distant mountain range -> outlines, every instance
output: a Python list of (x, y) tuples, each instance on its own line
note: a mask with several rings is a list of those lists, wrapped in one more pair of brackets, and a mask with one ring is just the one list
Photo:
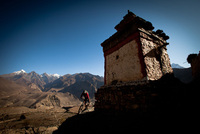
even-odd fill
[(104, 85), (104, 78), (97, 75), (93, 75), (89, 73), (78, 73), (72, 75), (68, 74), (61, 76), (57, 74), (52, 75), (45, 73), (40, 75), (33, 71), (27, 74), (24, 70), (20, 70), (9, 74), (0, 75), (0, 107), (14, 106), (39, 107), (46, 107), (59, 106), (66, 107), (70, 105), (76, 105), (80, 103), (79, 99), (81, 94), (83, 90), (87, 90), (91, 98), (94, 98), (94, 94), (100, 86)]
[[(48, 106), (46, 107), (53, 106), (65, 106), (79, 104), (80, 102), (79, 98), (83, 90), (88, 90), (90, 97), (94, 99), (94, 94), (98, 88), (104, 85), (104, 78), (100, 76), (88, 73), (84, 73), (68, 74), (61, 76), (57, 74), (46, 74), (48, 73), (39, 74), (33, 71), (29, 73), (23, 70), (21, 70), (8, 74), (0, 75), (0, 107), (9, 106), (20, 106), (35, 107)], [(173, 63), (172, 66), (174, 72), (174, 76), (183, 82), (188, 83), (192, 81), (192, 72), (191, 68), (183, 68), (182, 66)]]
[(57, 74), (49, 75), (51, 74), (44, 73), (40, 75), (33, 71), (29, 73), (26, 73), (26, 71), (22, 70), (8, 74), (0, 75), (2, 78), (13, 81), (18, 84), (36, 90), (44, 92), (58, 92), (65, 93), (67, 92), (72, 94), (79, 98), (82, 91), (84, 90), (88, 90), (89, 93), (91, 98), (95, 97), (94, 96), (95, 91), (96, 92), (98, 88), (104, 84), (104, 78), (97, 75), (93, 75), (89, 73), (79, 73), (71, 75), (72, 74), (68, 74), (61, 76)]
[(6, 79), (14, 81), (19, 84), (27, 86), (33, 89), (37, 89), (43, 91), (45, 87), (45, 85), (51, 82), (52, 82), (57, 79), (61, 77), (58, 75), (50, 75), (46, 73), (44, 73), (41, 75), (40, 75), (33, 71), (29, 73), (27, 73), (23, 70), (19, 70), (21, 71), (17, 71), (9, 74), (1, 75), (0, 76), (1, 77), (5, 78)]
[(91, 98), (93, 98), (95, 93), (99, 87), (101, 87), (104, 83), (104, 78), (97, 75), (93, 75), (89, 73), (79, 73), (71, 75), (69, 74), (62, 76), (59, 78), (50, 83), (48, 83), (45, 87), (45, 91), (58, 92), (64, 92), (62, 93), (68, 92), (73, 94), (78, 97), (79, 97), (83, 90), (87, 90), (89, 93)]
[(38, 108), (47, 109), (55, 107), (65, 107), (73, 105), (77, 105), (81, 103), (80, 102), (78, 98), (73, 95), (69, 93), (61, 93), (43, 92), (40, 90), (32, 88), (22, 84), (19, 84), (14, 81), (10, 80), (0, 77), (0, 108), (3, 107), (14, 107), (23, 106), (31, 108)]
[(171, 64), (174, 74), (174, 76), (180, 80), (180, 81), (184, 83), (188, 83), (192, 81), (193, 80), (192, 73), (192, 69), (190, 68), (185, 68), (181, 66), (178, 64), (173, 63)]
[(185, 68), (179, 65), (180, 64), (173, 63), (171, 65), (172, 68), (179, 68), (180, 69)]

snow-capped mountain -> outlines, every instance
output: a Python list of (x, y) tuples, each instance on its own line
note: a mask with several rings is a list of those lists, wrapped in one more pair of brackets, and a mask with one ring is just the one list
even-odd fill
[(59, 74), (49, 74), (45, 73), (41, 74), (41, 75), (35, 72), (36, 71), (29, 72), (31, 73), (26, 73), (26, 71), (22, 69), (23, 70), (13, 72), (13, 73), (2, 75), (0, 76), (7, 79), (12, 80), (18, 83), (19, 84), (25, 85), (29, 87), (37, 89), (44, 90), (45, 86), (46, 85), (61, 77)]
[(56, 74), (49, 75), (52, 76), (59, 78), (62, 76), (60, 75), (56, 73)]
[(50, 74), (44, 73), (40, 76), (44, 77), (47, 76), (51, 77), (60, 78), (62, 76), (58, 74), (57, 73), (55, 74)]
[(16, 75), (22, 74), (27, 72), (26, 71), (22, 69), (19, 71), (12, 72)]
[[(57, 74), (50, 74), (44, 73), (40, 75), (42, 76), (40, 77), (43, 77), (47, 75), (47, 76), (51, 77), (60, 78), (62, 76), (56, 73)], [(22, 69), (19, 71), (12, 72), (16, 75), (22, 74), (26, 73), (26, 71)]]
[(176, 68), (183, 69), (185, 67), (183, 67), (178, 64), (172, 63), (171, 66), (172, 68)]
[(68, 74), (61, 76), (57, 74), (50, 74), (44, 73), (40, 75), (34, 71), (33, 71), (29, 73), (23, 73), (26, 72), (23, 70), (17, 71), (19, 73), (13, 73), (2, 75), (0, 75), (2, 78), (13, 81), (20, 85), (22, 85), (28, 87), (32, 89), (36, 89), (40, 91), (49, 92), (61, 92), (65, 93), (68, 92), (74, 95), (79, 98), (83, 90), (84, 89), (88, 90), (89, 93), (91, 98), (93, 98), (95, 93), (99, 87), (101, 87), (104, 83), (104, 78), (97, 75), (95, 75), (88, 73), (81, 73), (71, 74), (73, 75)]

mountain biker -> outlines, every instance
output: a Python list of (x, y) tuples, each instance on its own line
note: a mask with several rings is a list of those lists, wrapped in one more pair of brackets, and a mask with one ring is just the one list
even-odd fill
[(84, 99), (83, 102), (85, 106), (86, 107), (88, 106), (85, 104), (90, 103), (90, 99), (89, 94), (87, 91), (88, 90), (84, 90), (81, 95), (80, 98), (83, 99)]

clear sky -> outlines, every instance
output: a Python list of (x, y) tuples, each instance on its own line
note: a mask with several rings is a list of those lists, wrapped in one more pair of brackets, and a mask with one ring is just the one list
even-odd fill
[(198, 0), (111, 0), (41, 0), (5, 0), (4, 2), (1, 0), (0, 3), (0, 74), (6, 74), (23, 69), (27, 72), (35, 71), (40, 74), (45, 72), (51, 74), (57, 73), (61, 75), (78, 73), (83, 72), (87, 72), (102, 76), (104, 75), (104, 59), (102, 49), (100, 45), (102, 42), (116, 32), (114, 28), (123, 18), (123, 17), (129, 10), (148, 21), (152, 22), (152, 23), (155, 28), (154, 30), (161, 29), (171, 38), (167, 41), (171, 44), (167, 47), (171, 62), (172, 63), (176, 63), (184, 67), (188, 67), (190, 66), (186, 61), (187, 56), (192, 53), (198, 53), (200, 49), (199, 41), (200, 37), (199, 30), (200, 32), (200, 15), (200, 1)]

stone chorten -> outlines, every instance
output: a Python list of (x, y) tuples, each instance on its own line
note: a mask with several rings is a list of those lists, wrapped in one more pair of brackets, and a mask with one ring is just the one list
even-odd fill
[(127, 12), (129, 13), (123, 17), (125, 18), (114, 28), (118, 31), (108, 39), (104, 41), (101, 45), (103, 47), (105, 62), (105, 85), (109, 85), (113, 82), (128, 82), (132, 81), (151, 80), (157, 80), (167, 73), (171, 73), (172, 69), (170, 63), (169, 57), (166, 50), (166, 45), (168, 44), (165, 39), (167, 36), (162, 37), (152, 31), (154, 28), (151, 23), (137, 16), (131, 12)]
[(138, 108), (141, 102), (137, 102), (135, 98), (137, 98), (136, 93), (138, 90), (138, 84), (141, 89), (142, 86), (150, 81), (154, 81), (159, 79), (166, 74), (173, 73), (173, 71), (170, 64), (170, 60), (168, 55), (166, 46), (169, 44), (165, 41), (170, 38), (161, 30), (157, 30), (156, 32), (152, 31), (154, 28), (151, 23), (137, 16), (128, 10), (128, 14), (124, 16), (122, 21), (114, 28), (118, 31), (100, 45), (104, 48), (103, 49), (105, 62), (104, 79), (104, 86), (101, 87), (95, 95), (96, 100), (95, 105), (95, 110), (106, 109), (120, 110), (127, 109), (134, 109)]

